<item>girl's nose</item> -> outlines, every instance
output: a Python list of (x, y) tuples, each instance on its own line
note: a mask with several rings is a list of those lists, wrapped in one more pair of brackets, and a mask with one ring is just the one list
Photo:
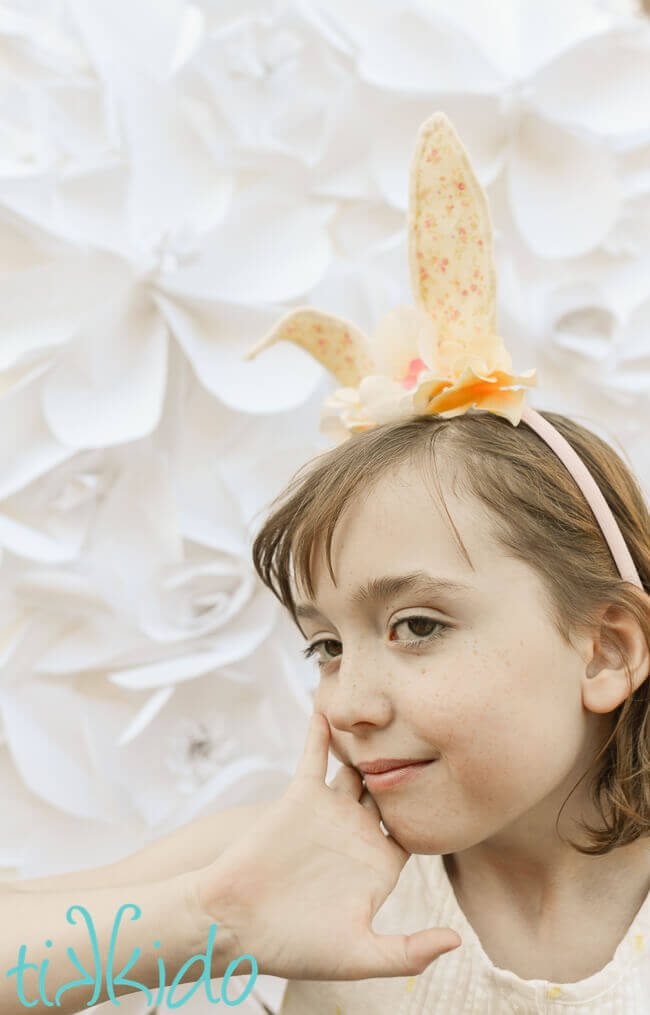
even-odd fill
[(356, 672), (351, 672), (350, 662), (342, 663), (336, 675), (319, 687), (319, 707), (324, 710), (331, 724), (338, 729), (350, 731), (362, 724), (369, 724), (375, 726), (383, 726), (391, 720), (393, 713), (393, 706), (390, 698), (383, 688), (379, 686), (379, 680), (367, 671), (361, 672), (358, 666)]

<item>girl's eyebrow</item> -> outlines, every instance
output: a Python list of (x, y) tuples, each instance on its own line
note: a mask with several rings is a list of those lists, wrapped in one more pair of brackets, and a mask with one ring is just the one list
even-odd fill
[[(360, 606), (370, 601), (385, 602), (400, 592), (406, 590), (416, 593), (426, 593), (436, 596), (449, 594), (465, 599), (474, 590), (474, 586), (444, 578), (435, 577), (424, 571), (420, 570), (402, 575), (387, 575), (371, 579), (352, 594), (348, 601), (348, 606)], [(325, 616), (312, 603), (297, 604), (296, 615), (300, 618), (315, 619)]]

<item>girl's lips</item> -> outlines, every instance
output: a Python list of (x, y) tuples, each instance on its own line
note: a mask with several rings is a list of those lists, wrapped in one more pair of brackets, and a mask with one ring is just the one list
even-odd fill
[(366, 787), (371, 791), (388, 788), (412, 778), (416, 778), (417, 774), (429, 766), (435, 763), (438, 759), (433, 759), (428, 761), (410, 765), (390, 770), (386, 772), (375, 774), (367, 773), (363, 776)]

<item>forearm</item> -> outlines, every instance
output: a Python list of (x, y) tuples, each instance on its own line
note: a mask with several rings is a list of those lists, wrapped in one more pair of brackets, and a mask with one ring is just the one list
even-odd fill
[[(194, 955), (207, 955), (206, 963), (195, 961), (178, 980), (180, 984), (225, 976), (229, 963), (237, 959), (235, 941), (225, 922), (210, 921), (199, 909), (195, 875), (188, 874), (165, 880), (128, 886), (52, 892), (42, 894), (5, 891), (0, 897), (0, 1010), (5, 1015), (25, 1015), (26, 1005), (39, 1015), (55, 1004), (58, 1015), (77, 1013), (92, 1000), (95, 1005), (137, 990), (139, 984), (149, 989), (152, 1003), (162, 1003), (161, 986), (167, 999), (170, 984), (186, 962)], [(178, 986), (172, 999), (182, 999), (191, 988)], [(67, 950), (73, 949), (81, 968), (74, 963)], [(216, 924), (209, 953), (210, 926)], [(237, 976), (249, 972), (248, 966), (237, 969)], [(204, 974), (204, 967), (209, 961), (209, 971)], [(133, 983), (119, 983), (120, 977)], [(113, 995), (109, 991), (109, 982), (113, 984)]]
[(212, 862), (270, 806), (269, 801), (239, 806), (203, 816), (148, 844), (138, 851), (110, 865), (79, 871), (33, 879), (23, 879), (0, 885), (0, 903), (3, 891), (9, 890), (39, 893), (114, 887), (135, 883), (142, 884), (174, 877), (187, 872), (200, 869)]

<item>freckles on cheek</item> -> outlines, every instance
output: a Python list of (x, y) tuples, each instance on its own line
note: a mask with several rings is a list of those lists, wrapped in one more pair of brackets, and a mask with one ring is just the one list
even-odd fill
[(462, 743), (458, 742), (452, 761), (454, 778), (469, 805), (480, 811), (485, 807), (509, 810), (519, 802), (528, 799), (540, 773), (548, 769), (548, 759), (544, 757), (526, 735), (511, 726), (509, 730), (488, 731), (469, 724), (462, 734)]
[(495, 782), (511, 779), (514, 771), (522, 766), (529, 767), (526, 763), (526, 739), (517, 728), (508, 709), (486, 701), (480, 702), (467, 698), (455, 705), (453, 713), (445, 714), (446, 735), (444, 744), (441, 740), (440, 745), (459, 780), (466, 783), (471, 791), (486, 789)]

